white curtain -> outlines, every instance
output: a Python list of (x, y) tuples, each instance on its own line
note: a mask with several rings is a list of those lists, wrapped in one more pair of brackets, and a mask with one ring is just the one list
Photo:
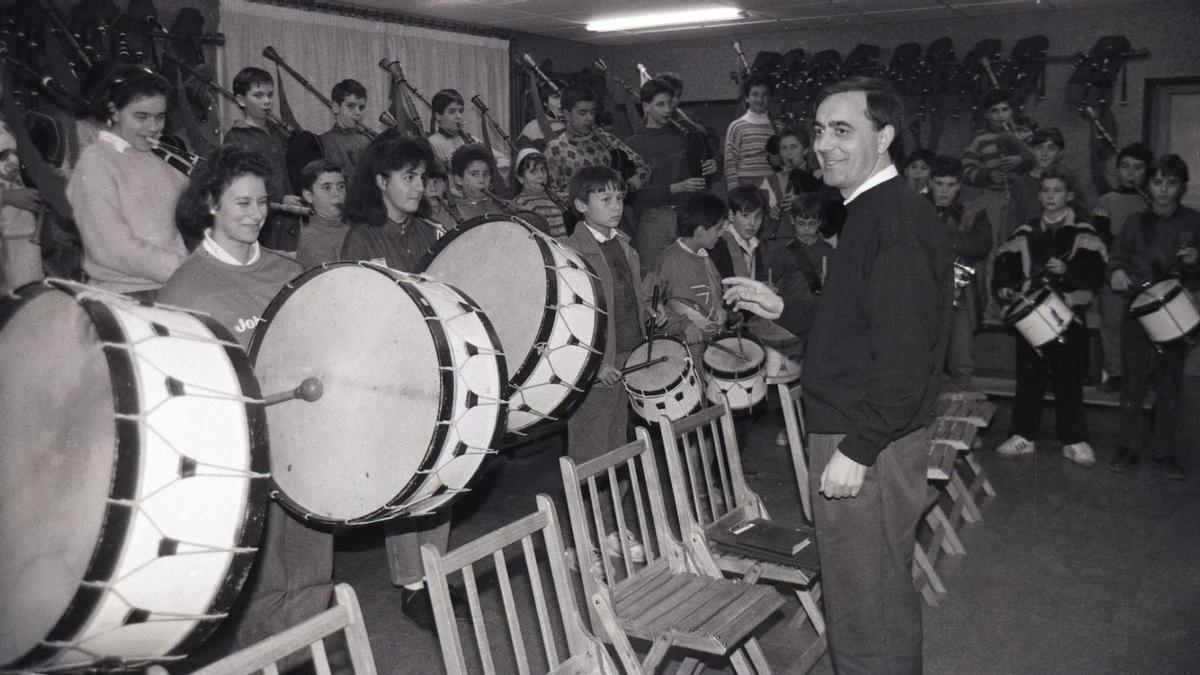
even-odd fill
[[(467, 101), (466, 128), (479, 139), (482, 120), (468, 100), (476, 94), (481, 97), (496, 120), (508, 130), (509, 91), (508, 40), (368, 20), (236, 0), (220, 0), (220, 23), (227, 42), (218, 57), (220, 83), (229, 90), (234, 76), (243, 67), (256, 66), (276, 75), (276, 65), (261, 54), (267, 45), (273, 46), (282, 58), (328, 98), (335, 83), (350, 77), (362, 83), (368, 91), (368, 106), (364, 124), (379, 131), (378, 115), (388, 108), (389, 75), (377, 65), (382, 58), (400, 61), (409, 80), (429, 100), (440, 88), (456, 88)], [(333, 122), (331, 112), (284, 70), (279, 77), (292, 110), (301, 127), (319, 134), (329, 129)], [(225, 130), (240, 114), (235, 105), (224, 102), (220, 113)], [(428, 131), (429, 110), (416, 103)], [(493, 145), (500, 142), (493, 133)]]

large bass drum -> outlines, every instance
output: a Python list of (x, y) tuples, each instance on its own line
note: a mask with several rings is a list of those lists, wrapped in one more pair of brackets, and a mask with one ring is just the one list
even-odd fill
[(264, 391), (289, 391), (311, 377), (320, 381), (324, 392), (316, 401), (293, 400), (268, 407), (271, 442), (272, 479), (282, 505), (305, 518), (332, 524), (361, 524), (436, 511), (470, 488), (503, 433), (507, 372), (492, 325), (472, 300), (451, 286), (377, 265), (335, 262), (308, 272), (287, 285), (267, 308), (252, 340), (250, 355)]
[(136, 667), (183, 656), (203, 641), (229, 611), (254, 558), (267, 504), (267, 451), (263, 403), (244, 351), (224, 328), (205, 316), (148, 304), (70, 282), (54, 280), (24, 287), (0, 305), (0, 571), (0, 668), (38, 671)]
[(597, 278), (575, 252), (520, 219), (503, 216), (485, 215), (474, 218), (438, 241), (425, 262), (426, 274), (461, 289), (478, 302), (495, 326), (510, 369), (509, 380), (511, 391), (506, 430), (527, 433), (538, 424), (566, 416), (578, 404), (601, 364), (605, 331), (604, 297)]

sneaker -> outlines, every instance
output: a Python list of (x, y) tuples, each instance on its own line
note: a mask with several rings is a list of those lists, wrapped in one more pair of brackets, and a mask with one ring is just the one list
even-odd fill
[(789, 440), (787, 431), (786, 427), (778, 432), (774, 440), (776, 446), (781, 447), (789, 447)]
[(1080, 442), (1063, 446), (1062, 451), (1064, 457), (1070, 461), (1081, 466), (1090, 467), (1096, 463), (1094, 451), (1087, 442)]
[(1187, 477), (1187, 472), (1174, 456), (1168, 456), (1155, 459), (1155, 466), (1167, 477), (1174, 480), (1183, 480)]
[[(635, 564), (641, 564), (646, 562), (645, 550), (642, 544), (628, 532), (624, 533), (625, 544), (629, 551), (631, 562)], [(612, 532), (606, 538), (606, 546), (608, 554), (612, 557), (617, 558), (623, 558), (622, 543), (618, 536), (618, 532)]]
[(1026, 439), (1022, 436), (1015, 434), (996, 448), (996, 453), (1003, 457), (1015, 457), (1035, 452), (1035, 442)]
[(1109, 469), (1115, 473), (1124, 473), (1136, 467), (1140, 462), (1140, 454), (1125, 449), (1120, 449), (1109, 464)]
[[(603, 578), (603, 564), (600, 555), (599, 550), (595, 548), (589, 548), (589, 570), (596, 578)], [(565, 557), (568, 568), (576, 572), (580, 571), (578, 556), (575, 547), (568, 547), (565, 551)]]

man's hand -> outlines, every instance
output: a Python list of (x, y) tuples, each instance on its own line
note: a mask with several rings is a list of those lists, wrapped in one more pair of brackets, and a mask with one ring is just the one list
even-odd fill
[(836, 450), (823, 471), (820, 482), (820, 493), (831, 499), (849, 498), (857, 497), (860, 491), (864, 480), (867, 467), (849, 458), (838, 450)]
[(287, 206), (302, 208), (308, 208), (308, 204), (300, 196), (294, 195), (284, 195), (281, 201), (281, 203)]
[(728, 277), (721, 281), (726, 287), (723, 294), (723, 303), (733, 305), (734, 310), (747, 310), (764, 318), (771, 320), (779, 318), (784, 308), (784, 300), (765, 284), (759, 281), (744, 277)]
[(1016, 291), (1010, 288), (1003, 288), (998, 291), (997, 295), (1003, 302), (1007, 303), (1011, 302), (1015, 299), (1016, 295)]
[(692, 193), (703, 191), (706, 187), (706, 181), (702, 178), (689, 178), (671, 185), (670, 190), (671, 194)]
[(602, 365), (596, 378), (605, 386), (612, 386), (617, 383), (622, 379), (622, 375), (619, 370), (612, 366), (606, 365)]
[(1004, 156), (1000, 159), (999, 166), (1004, 172), (1009, 172), (1018, 168), (1021, 164), (1023, 160), (1022, 156), (1018, 154), (1019, 155), (1008, 155)]
[(1119, 269), (1114, 271), (1110, 278), (1110, 285), (1113, 291), (1117, 293), (1123, 293), (1127, 291), (1131, 288), (1132, 284), (1131, 280), (1125, 271)]
[(702, 160), (701, 167), (702, 175), (706, 177), (715, 174), (717, 171), (717, 165), (715, 160), (711, 159)]
[(1053, 274), (1061, 275), (1066, 273), (1066, 263), (1058, 258), (1052, 257), (1047, 260), (1045, 268)]
[(697, 344), (704, 341), (705, 335), (703, 328), (695, 323), (689, 322), (684, 328), (684, 334), (687, 344)]
[(40, 194), (38, 190), (32, 188), (22, 187), (3, 189), (3, 197), (2, 204), (6, 206), (12, 206), (16, 208), (37, 213), (42, 212), (45, 207)]

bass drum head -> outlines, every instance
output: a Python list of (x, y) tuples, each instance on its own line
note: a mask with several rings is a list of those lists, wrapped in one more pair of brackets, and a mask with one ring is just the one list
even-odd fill
[(273, 300), (255, 334), (251, 356), (263, 393), (290, 391), (307, 378), (317, 377), (324, 387), (321, 398), (313, 402), (294, 400), (267, 407), (272, 479), (282, 493), (280, 501), (303, 516), (334, 523), (364, 518), (384, 507), (416, 481), (418, 469), (437, 451), (443, 434), (438, 425), (445, 406), (439, 352), (417, 300), (385, 270), (345, 263), (311, 271), (294, 281)]
[(117, 452), (112, 381), (96, 329), (85, 310), (67, 293), (36, 284), (17, 290), (17, 297), (0, 302), (0, 484), (0, 668), (23, 656), (49, 635), (66, 612), (87, 571), (102, 530)]
[(509, 367), (509, 377), (515, 388), (522, 384), (538, 354), (534, 348), (535, 344), (546, 337), (550, 327), (542, 325), (547, 318), (554, 319), (545, 309), (553, 300), (548, 295), (546, 266), (554, 262), (544, 258), (542, 250), (526, 226), (494, 216), (484, 215), (471, 220), (439, 241), (425, 270), (425, 274), (459, 289), (484, 309), (495, 329)]

